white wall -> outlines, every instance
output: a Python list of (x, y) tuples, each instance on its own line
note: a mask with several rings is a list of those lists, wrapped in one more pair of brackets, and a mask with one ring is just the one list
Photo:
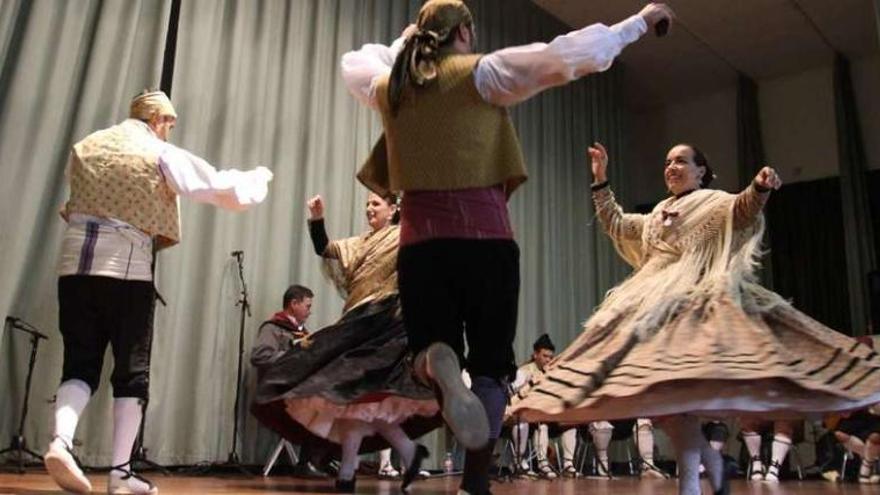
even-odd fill
[(783, 179), (788, 182), (806, 181), (838, 175), (838, 154), (831, 66), (827, 66), (759, 82), (759, 102), (766, 161), (778, 170)]
[(869, 169), (880, 169), (880, 55), (851, 61), (851, 75), (856, 94), (856, 99), (858, 104), (860, 121), (862, 126), (862, 133)]
[(738, 181), (736, 161), (736, 98), (735, 87), (718, 92), (696, 96), (689, 100), (673, 103), (666, 106), (632, 114), (629, 118), (629, 136), (625, 158), (629, 170), (633, 170), (632, 179), (635, 189), (635, 204), (652, 203), (665, 196), (665, 188), (662, 175), (664, 159), (668, 150), (677, 143), (688, 142), (697, 146), (709, 157), (709, 162), (718, 177), (712, 186), (732, 191), (737, 189)]
[[(730, 191), (737, 190), (738, 178), (736, 159), (736, 89), (732, 87), (649, 109), (632, 110), (628, 118), (626, 142), (627, 146), (623, 159), (632, 174), (633, 191), (628, 197), (634, 198), (633, 205), (654, 202), (665, 194), (661, 172), (662, 160), (670, 146), (681, 141), (691, 141), (709, 155), (710, 163), (719, 177), (714, 187)], [(758, 96), (766, 162), (778, 169), (786, 183), (814, 180), (838, 175), (838, 155), (831, 65), (771, 79), (758, 81)], [(852, 79), (859, 108), (859, 115), (869, 169), (880, 169), (880, 54), (852, 61)]]

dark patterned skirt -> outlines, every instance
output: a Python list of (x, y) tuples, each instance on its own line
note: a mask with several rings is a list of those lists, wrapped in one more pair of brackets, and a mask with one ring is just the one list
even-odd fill
[[(340, 321), (311, 335), (306, 345), (298, 344), (263, 371), (251, 410), (262, 423), (294, 443), (310, 442), (340, 444), (343, 432), (341, 424), (348, 420), (356, 420), (368, 423), (376, 421), (400, 425), (414, 439), (441, 425), (438, 406), (433, 391), (415, 380), (408, 355), (407, 339), (401, 315), (398, 297), (393, 296), (382, 300), (364, 304), (347, 312)], [(377, 434), (364, 438), (362, 452), (384, 448), (388, 445)]]

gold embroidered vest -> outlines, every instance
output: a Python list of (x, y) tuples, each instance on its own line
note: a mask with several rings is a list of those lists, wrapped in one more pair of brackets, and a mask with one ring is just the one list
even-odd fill
[(159, 170), (155, 144), (149, 141), (157, 139), (135, 121), (129, 120), (115, 126), (91, 134), (73, 146), (73, 156), (69, 172), (70, 196), (61, 215), (67, 218), (70, 213), (79, 213), (120, 220), (129, 224), (155, 238), (157, 250), (169, 247), (180, 241), (180, 220), (177, 194), (165, 182)]
[(523, 156), (515, 130), (506, 109), (486, 102), (478, 92), (474, 80), (474, 70), (481, 55), (450, 55), (438, 62), (438, 78), (424, 88), (405, 88), (398, 114), (392, 115), (388, 100), (388, 77), (381, 79), (377, 86), (377, 98), (384, 125), (385, 135), (359, 174), (359, 179), (372, 189), (381, 191), (434, 190), (455, 190), (504, 184), (508, 196), (527, 179)]

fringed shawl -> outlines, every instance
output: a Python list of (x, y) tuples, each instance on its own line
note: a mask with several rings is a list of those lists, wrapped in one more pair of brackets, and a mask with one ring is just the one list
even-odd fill
[(376, 231), (345, 239), (333, 241), (328, 245), (323, 264), (323, 272), (334, 284), (346, 301), (342, 312), (346, 312), (369, 301), (375, 301), (397, 293), (397, 273), (396, 269), (399, 238), (399, 226), (391, 225)]
[[(745, 228), (735, 229), (735, 203), (739, 196), (716, 190), (698, 190), (679, 199), (671, 198), (660, 202), (649, 215), (622, 214), (609, 191), (597, 196), (597, 211), (618, 252), (635, 270), (630, 277), (610, 291), (586, 326), (599, 326), (625, 315), (635, 321), (634, 330), (643, 337), (659, 329), (676, 314), (682, 304), (709, 299), (720, 292), (726, 292), (749, 313), (766, 310), (768, 305), (785, 304), (780, 297), (764, 300), (767, 291), (761, 290), (761, 299), (747, 293), (756, 285), (754, 274), (760, 255), (760, 242), (763, 232), (763, 217), (758, 212)], [(672, 225), (663, 225), (668, 217)]]

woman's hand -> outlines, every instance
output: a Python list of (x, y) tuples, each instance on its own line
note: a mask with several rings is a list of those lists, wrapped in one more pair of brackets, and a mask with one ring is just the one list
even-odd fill
[(767, 190), (778, 190), (782, 185), (782, 180), (774, 169), (768, 166), (764, 166), (759, 172), (754, 179), (754, 183), (758, 186)]
[(310, 215), (310, 220), (319, 220), (323, 218), (324, 212), (324, 205), (322, 197), (319, 195), (317, 195), (312, 198), (308, 200), (307, 205)]
[(607, 175), (608, 155), (606, 150), (601, 143), (596, 142), (594, 145), (588, 148), (588, 153), (591, 159), (591, 166), (594, 184), (598, 184), (607, 181)]

